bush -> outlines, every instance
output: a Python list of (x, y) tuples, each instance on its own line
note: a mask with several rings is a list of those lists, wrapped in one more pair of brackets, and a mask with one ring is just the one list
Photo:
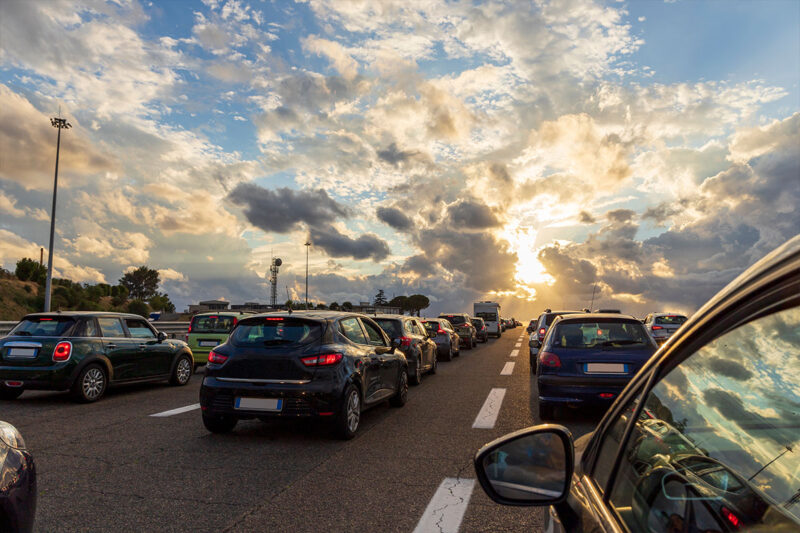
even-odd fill
[(149, 318), (149, 307), (144, 301), (140, 300), (132, 300), (127, 307), (127, 311), (132, 314), (136, 314), (141, 316), (145, 318)]
[(22, 281), (33, 281), (39, 283), (45, 283), (47, 271), (45, 267), (32, 259), (24, 258), (18, 261), (16, 265), (15, 276)]

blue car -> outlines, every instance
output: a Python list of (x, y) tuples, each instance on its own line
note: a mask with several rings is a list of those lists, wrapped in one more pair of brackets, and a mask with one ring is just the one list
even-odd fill
[(582, 313), (559, 316), (549, 329), (539, 352), (536, 371), (539, 397), (539, 416), (542, 420), (555, 418), (557, 408), (564, 404), (610, 405), (624, 387), (650, 357), (657, 351), (658, 347), (639, 320), (631, 316), (601, 313)]

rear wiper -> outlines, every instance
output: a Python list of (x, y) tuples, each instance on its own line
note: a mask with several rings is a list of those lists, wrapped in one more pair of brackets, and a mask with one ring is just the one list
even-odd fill
[(295, 342), (290, 340), (284, 339), (270, 339), (272, 340), (267, 340), (263, 341), (264, 346), (276, 345), (287, 344)]
[(643, 342), (634, 340), (627, 339), (625, 340), (613, 340), (605, 341), (600, 344), (603, 346), (610, 346), (615, 344), (622, 345), (639, 344), (643, 344), (641, 343)]

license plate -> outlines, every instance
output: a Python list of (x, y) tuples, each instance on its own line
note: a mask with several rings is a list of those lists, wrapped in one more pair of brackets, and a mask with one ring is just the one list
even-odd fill
[(235, 408), (239, 409), (267, 411), (272, 411), (274, 412), (281, 411), (282, 407), (282, 399), (255, 398), (237, 397), (235, 400)]
[(36, 348), (10, 348), (7, 353), (7, 357), (27, 358), (31, 358), (35, 357), (36, 353)]
[(199, 340), (198, 345), (202, 347), (214, 347), (218, 345), (220, 341), (213, 340), (211, 341), (200, 341)]
[(628, 369), (626, 364), (606, 363), (587, 363), (585, 366), (585, 373), (589, 374), (593, 373), (614, 374), (628, 374)]

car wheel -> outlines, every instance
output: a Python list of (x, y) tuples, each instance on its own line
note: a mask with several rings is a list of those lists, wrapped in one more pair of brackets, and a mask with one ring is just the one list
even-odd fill
[(178, 386), (184, 386), (188, 383), (193, 373), (193, 362), (191, 357), (187, 355), (183, 355), (178, 360), (173, 370), (170, 380), (170, 384)]
[(348, 440), (354, 437), (360, 424), (361, 408), (361, 398), (358, 388), (351, 384), (345, 389), (341, 406), (334, 422), (334, 431), (337, 437), (343, 440)]
[(422, 379), (421, 372), (421, 360), (419, 360), (415, 366), (415, 370), (414, 374), (410, 377), (410, 384), (416, 386), (420, 384)]
[(237, 424), (238, 420), (237, 418), (231, 416), (219, 415), (215, 415), (203, 413), (202, 416), (203, 423), (207, 430), (213, 433), (227, 433), (233, 430)]
[(547, 404), (540, 404), (538, 408), (539, 417), (541, 421), (547, 420), (551, 420), (555, 419), (556, 411), (556, 406), (551, 405)]
[(436, 374), (437, 370), (438, 359), (437, 354), (435, 354), (432, 360), (431, 368), (428, 372), (432, 375)]
[(407, 403), (408, 395), (408, 376), (407, 371), (405, 368), (401, 370), (398, 382), (398, 390), (395, 396), (390, 399), (390, 404), (394, 407), (402, 407)]
[(100, 366), (96, 364), (90, 364), (83, 369), (79, 374), (72, 388), (73, 397), (78, 401), (84, 403), (90, 403), (99, 400), (105, 393), (107, 386), (107, 378), (106, 371)]
[(14, 400), (18, 398), (25, 390), (21, 388), (13, 388), (2, 386), (0, 386), (0, 400)]
[(538, 358), (536, 355), (531, 354), (530, 359), (530, 365), (531, 373), (535, 375), (536, 375)]
[[(444, 361), (451, 361), (453, 356), (452, 344), (448, 347), (448, 351), (447, 354), (441, 356)], [(438, 358), (438, 353), (437, 356)]]

